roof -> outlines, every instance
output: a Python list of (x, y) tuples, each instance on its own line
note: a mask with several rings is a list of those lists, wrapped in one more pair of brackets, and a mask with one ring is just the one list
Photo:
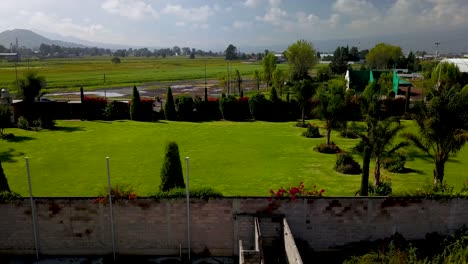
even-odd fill
[(464, 72), (468, 73), (468, 59), (464, 58), (449, 58), (441, 61), (442, 62), (447, 62), (455, 64), (458, 68), (459, 68), (460, 72)]
[(0, 56), (16, 56), (19, 54), (17, 53), (0, 53)]

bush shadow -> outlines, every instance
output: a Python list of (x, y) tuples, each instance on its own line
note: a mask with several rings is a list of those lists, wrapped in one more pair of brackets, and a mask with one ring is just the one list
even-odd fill
[(13, 158), (17, 157), (24, 156), (24, 153), (22, 152), (14, 152), (16, 151), (12, 148), (9, 148), (8, 150), (0, 152), (0, 160), (1, 162), (10, 163), (14, 163), (18, 161)]
[(5, 138), (2, 139), (8, 142), (20, 142), (33, 140), (37, 139), (32, 137), (26, 136), (14, 136)]
[(85, 131), (83, 127), (69, 127), (57, 126), (52, 130), (55, 131), (59, 131), (66, 132), (71, 133), (69, 132)]

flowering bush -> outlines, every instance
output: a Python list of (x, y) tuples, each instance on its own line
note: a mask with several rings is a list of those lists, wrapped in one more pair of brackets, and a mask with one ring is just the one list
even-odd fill
[[(112, 201), (125, 200), (123, 199), (134, 200), (138, 197), (133, 187), (129, 184), (116, 184), (112, 186), (111, 185), (111, 189)], [(95, 199), (95, 203), (97, 203), (106, 204), (108, 200), (109, 197), (107, 187), (104, 193), (99, 194), (97, 198)]]
[(99, 97), (89, 97), (85, 96), (84, 98), (83, 105), (84, 118), (88, 120), (100, 120), (104, 119), (105, 109), (107, 105), (107, 101), (105, 98)]
[(272, 189), (270, 189), (270, 196), (273, 198), (290, 197), (290, 199), (294, 201), (297, 197), (322, 197), (325, 190), (323, 189), (318, 190), (317, 186), (315, 185), (314, 185), (312, 190), (310, 190), (306, 189), (303, 182), (300, 182), (298, 186), (295, 186), (286, 188), (280, 187), (276, 192)]

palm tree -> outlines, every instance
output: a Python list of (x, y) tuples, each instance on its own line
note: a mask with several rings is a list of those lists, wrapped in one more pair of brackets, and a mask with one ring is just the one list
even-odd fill
[(302, 118), (302, 124), (304, 124), (305, 120), (305, 108), (307, 104), (312, 97), (315, 93), (315, 91), (314, 86), (313, 86), (311, 81), (307, 79), (300, 81), (296, 81), (293, 87), (293, 89), (296, 99), (301, 107), (302, 115), (301, 120)]
[(468, 103), (464, 98), (459, 91), (459, 87), (453, 87), (448, 89), (443, 88), (432, 92), (433, 97), (427, 105), (421, 105), (416, 119), (419, 130), (419, 134), (406, 133), (405, 137), (418, 148), (434, 160), (435, 167), (433, 171), (434, 185), (443, 184), (445, 163), (461, 149), (468, 140), (468, 133), (466, 125), (468, 124)]

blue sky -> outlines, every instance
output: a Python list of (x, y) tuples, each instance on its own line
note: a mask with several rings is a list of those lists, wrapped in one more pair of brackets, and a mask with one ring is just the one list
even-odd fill
[(404, 32), (429, 32), (460, 28), (468, 26), (468, 0), (288, 0), (245, 0), (239, 1), (217, 0), (89, 0), (2, 0), (0, 12), (0, 31), (17, 28), (21, 28), (67, 36), (71, 36), (90, 41), (108, 43), (158, 47), (186, 46), (204, 49), (219, 50), (231, 43), (239, 47), (245, 46), (280, 45), (293, 43), (296, 39), (319, 40), (354, 38), (387, 35)]

